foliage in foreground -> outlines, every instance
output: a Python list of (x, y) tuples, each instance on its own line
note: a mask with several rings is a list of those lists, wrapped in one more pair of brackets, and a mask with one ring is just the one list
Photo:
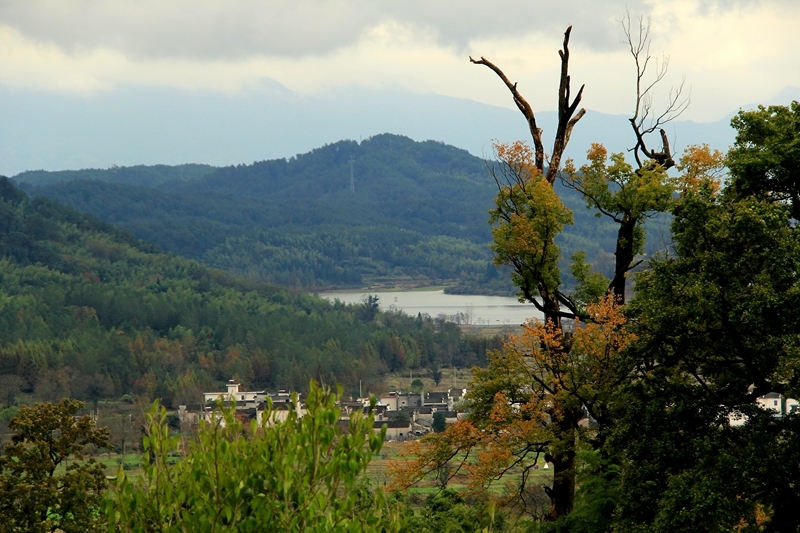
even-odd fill
[(84, 404), (75, 400), (64, 399), (57, 404), (43, 403), (33, 407), (23, 406), (8, 425), (15, 432), (0, 461), (0, 532), (45, 532), (84, 533), (101, 530), (103, 519), (98, 510), (107, 486), (103, 467), (92, 459), (84, 461), (81, 452), (86, 445), (109, 448), (107, 428), (97, 428), (90, 416), (75, 417)]
[(416, 513), (407, 520), (402, 532), (415, 533), (436, 533), (445, 532), (476, 533), (486, 531), (500, 532), (510, 531), (504, 515), (495, 512), (495, 503), (484, 501), (468, 501), (454, 490), (446, 489), (440, 492), (430, 495), (426, 500), (424, 506)]
[[(121, 468), (107, 508), (110, 531), (202, 532), (287, 532), (291, 531), (330, 532), (393, 531), (399, 530), (399, 519), (386, 504), (380, 489), (370, 489), (361, 478), (372, 457), (381, 451), (384, 433), (376, 434), (372, 428), (374, 417), (353, 414), (347, 428), (340, 431), (336, 423), (340, 411), (335, 402), (341, 395), (319, 387), (312, 382), (303, 417), (296, 409), (289, 409), (283, 421), (280, 411), (265, 411), (263, 424), (242, 425), (232, 410), (219, 410), (213, 421), (203, 424), (182, 460), (171, 465), (170, 455), (180, 450), (180, 439), (169, 435), (165, 409), (156, 404), (149, 414), (144, 441), (146, 456), (142, 477), (130, 480)], [(299, 405), (296, 394), (292, 404)]]

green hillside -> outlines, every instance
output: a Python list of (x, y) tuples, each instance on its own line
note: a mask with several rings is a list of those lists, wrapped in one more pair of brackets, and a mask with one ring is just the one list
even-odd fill
[[(214, 169), (197, 165), (119, 168), (49, 173), (32, 171), (14, 177), (30, 194), (47, 196), (113, 223), (164, 249), (249, 279), (310, 290), (389, 285), (461, 284), (461, 291), (514, 293), (508, 275), (493, 268), (488, 244), (491, 236), (487, 220), (497, 189), (484, 161), (463, 150), (432, 141), (417, 142), (402, 136), (383, 134), (358, 143), (344, 140), (292, 158)], [(566, 261), (575, 250), (585, 250), (590, 261), (606, 273), (612, 269), (615, 227), (587, 212), (582, 200), (572, 191), (560, 190), (566, 204), (575, 212), (576, 225), (558, 238)], [(349, 190), (352, 159), (355, 191)]]
[(369, 306), (335, 303), (273, 285), (245, 281), (190, 260), (167, 254), (104, 222), (42, 197), (31, 199), (6, 178), (0, 177), (0, 408), (14, 405), (21, 399), (54, 400), (67, 396), (90, 400), (127, 394), (164, 399), (168, 404), (197, 402), (201, 390), (216, 390), (219, 384), (235, 376), (249, 387), (304, 390), (311, 377), (330, 383), (341, 382), (348, 392), (358, 390), (359, 380), (367, 389), (380, 390), (382, 377), (386, 372), (451, 364), (462, 367), (480, 363), (493, 340), (465, 339), (456, 326), (392, 313), (381, 313)]
[(159, 186), (168, 182), (193, 180), (207, 175), (215, 171), (216, 167), (200, 164), (186, 164), (177, 166), (159, 165), (150, 166), (140, 165), (128, 167), (113, 166), (107, 169), (91, 169), (56, 171), (32, 170), (23, 172), (17, 175), (17, 179), (26, 183), (38, 186), (46, 186), (69, 181), (87, 179), (126, 184), (141, 185), (151, 187)]

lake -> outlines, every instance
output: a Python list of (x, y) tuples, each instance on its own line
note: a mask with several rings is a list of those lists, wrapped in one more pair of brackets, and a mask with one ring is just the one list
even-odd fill
[(508, 325), (515, 326), (524, 323), (526, 319), (534, 317), (541, 319), (542, 315), (529, 303), (519, 303), (516, 298), (510, 297), (474, 295), (451, 295), (439, 290), (437, 291), (368, 291), (319, 293), (319, 296), (331, 300), (338, 299), (345, 303), (360, 303), (368, 295), (378, 295), (380, 308), (385, 311), (390, 310), (401, 310), (413, 317), (419, 313), (426, 314), (434, 318), (444, 314), (448, 320), (461, 324), (484, 325)]

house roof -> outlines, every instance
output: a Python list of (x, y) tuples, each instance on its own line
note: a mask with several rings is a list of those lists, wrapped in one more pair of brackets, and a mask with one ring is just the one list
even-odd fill
[(448, 392), (437, 392), (433, 391), (435, 392), (430, 392), (426, 393), (425, 398), (427, 403), (439, 403), (446, 402), (449, 394)]
[(411, 421), (406, 421), (408, 422), (397, 420), (387, 420), (389, 421), (375, 422), (374, 421), (373, 428), (380, 429), (385, 423), (387, 426), (387, 428), (394, 429), (411, 429)]

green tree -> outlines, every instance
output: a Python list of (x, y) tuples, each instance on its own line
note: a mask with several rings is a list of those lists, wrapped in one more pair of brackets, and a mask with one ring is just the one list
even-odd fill
[(81, 453), (85, 446), (110, 447), (108, 429), (96, 427), (90, 415), (76, 416), (84, 404), (75, 400), (65, 399), (56, 404), (44, 403), (33, 407), (23, 406), (9, 422), (9, 427), (14, 433), (0, 460), (0, 532), (55, 532), (76, 533), (102, 530), (101, 502), (107, 486), (103, 467), (91, 458), (86, 461)]
[(457, 532), (466, 533), (501, 532), (509, 530), (508, 525), (503, 515), (495, 512), (495, 505), (486, 501), (468, 502), (452, 489), (445, 489), (428, 497), (424, 506), (412, 515), (402, 532), (415, 533), (426, 533)]
[(446, 430), (446, 417), (444, 413), (438, 411), (433, 414), (432, 428), (435, 432), (440, 433)]
[(373, 456), (380, 451), (384, 433), (373, 432), (373, 414), (366, 417), (355, 414), (351, 417), (348, 428), (340, 431), (335, 423), (340, 413), (335, 401), (342, 395), (319, 387), (312, 382), (303, 414), (296, 393), (284, 420), (277, 411), (268, 409), (260, 426), (254, 422), (244, 427), (236, 418), (233, 410), (216, 410), (213, 422), (203, 424), (184, 458), (173, 465), (169, 456), (179, 448), (179, 439), (169, 435), (165, 410), (156, 403), (149, 414), (143, 444), (146, 452), (142, 477), (132, 480), (121, 470), (107, 506), (110, 528), (119, 531), (193, 532), (198, 531), (277, 532), (396, 531), (398, 522), (385, 502), (380, 489), (372, 490), (366, 485), (362, 475)]
[(742, 110), (732, 120), (732, 125), (737, 131), (736, 142), (728, 154), (727, 163), (730, 170), (730, 192), (741, 198), (751, 196), (768, 201), (787, 203), (790, 207), (790, 214), (796, 220), (800, 220), (800, 144), (800, 103), (794, 101), (788, 106), (759, 106), (757, 110), (746, 111)]
[(373, 321), (379, 311), (379, 297), (376, 295), (365, 295), (362, 300), (357, 313), (360, 319), (367, 323)]
[(433, 380), (435, 385), (438, 386), (440, 383), (442, 379), (442, 372), (439, 368), (438, 366), (434, 366), (431, 371), (431, 376)]
[[(706, 183), (694, 191), (687, 191), (675, 209), (673, 227), (674, 255), (663, 256), (637, 277), (636, 296), (629, 309), (639, 340), (627, 354), (632, 379), (619, 403), (627, 408), (613, 439), (620, 451), (622, 471), (617, 530), (624, 531), (796, 531), (800, 525), (800, 493), (794, 481), (799, 475), (800, 418), (795, 414), (779, 417), (757, 405), (757, 399), (771, 391), (795, 399), (800, 392), (800, 317), (791, 311), (800, 304), (800, 233), (789, 221), (791, 206), (716, 191), (714, 184)], [(731, 425), (732, 418), (742, 421), (742, 425)]]
[[(673, 188), (667, 176), (665, 167), (654, 161), (646, 161), (637, 169), (626, 161), (623, 153), (613, 154), (609, 157), (605, 148), (598, 144), (593, 144), (587, 155), (588, 162), (577, 170), (569, 163), (562, 181), (567, 186), (580, 192), (586, 201), (588, 208), (597, 209), (597, 214), (610, 218), (618, 227), (616, 243), (614, 276), (607, 286), (607, 291), (615, 296), (620, 305), (625, 303), (626, 283), (629, 272), (642, 262), (635, 259), (642, 254), (645, 238), (643, 222), (657, 213), (668, 211), (672, 205)], [(582, 260), (578, 258), (579, 264), (572, 268), (579, 284), (577, 297), (588, 296), (580, 293), (584, 288), (597, 284), (582, 269)]]
[(412, 422), (412, 416), (408, 411), (404, 410), (399, 410), (397, 411), (392, 411), (388, 412), (388, 416), (390, 420), (399, 422), (408, 423)]

